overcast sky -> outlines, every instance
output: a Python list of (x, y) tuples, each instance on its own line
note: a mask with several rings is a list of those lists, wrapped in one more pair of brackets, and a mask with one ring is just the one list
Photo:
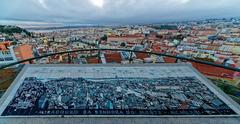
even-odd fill
[(191, 20), (209, 18), (236, 17), (240, 17), (240, 0), (0, 0), (0, 19), (0, 23), (6, 23), (2, 20), (26, 21), (46, 23), (72, 23), (95, 24), (103, 24), (138, 23), (153, 23), (169, 21), (187, 20)]

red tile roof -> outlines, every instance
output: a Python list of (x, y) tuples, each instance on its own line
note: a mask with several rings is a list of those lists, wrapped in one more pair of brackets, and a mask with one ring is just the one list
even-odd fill
[(236, 72), (233, 71), (221, 68), (208, 65), (201, 64), (199, 63), (191, 62), (193, 66), (194, 67), (199, 71), (204, 74), (210, 76), (225, 78), (231, 78), (231, 80), (234, 76), (234, 73)]
[[(98, 58), (87, 58), (87, 62), (90, 64), (99, 64), (99, 62)], [(100, 62), (101, 64), (101, 59)]]
[(148, 54), (142, 53), (136, 53), (136, 55), (138, 59), (142, 59), (143, 61), (144, 58), (148, 58), (150, 56)]
[(166, 64), (167, 63), (175, 63), (176, 61), (176, 59), (174, 58), (167, 57), (163, 57), (163, 58)]
[(120, 63), (121, 63), (122, 60), (121, 57), (120, 53), (116, 53), (118, 52), (114, 53), (105, 53), (106, 62), (109, 63), (115, 62)]

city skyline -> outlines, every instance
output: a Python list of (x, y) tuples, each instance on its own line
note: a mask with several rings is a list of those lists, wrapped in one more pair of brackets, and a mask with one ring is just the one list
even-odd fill
[(26, 0), (22, 3), (21, 0), (11, 0), (11, 2), (4, 0), (0, 2), (2, 6), (0, 9), (0, 24), (25, 24), (42, 25), (53, 24), (57, 25), (78, 23), (83, 24), (131, 24), (136, 23), (140, 24), (153, 23), (167, 22), (172, 21), (177, 21), (194, 20), (210, 18), (218, 18), (239, 17), (240, 15), (236, 12), (240, 11), (239, 7), (237, 6), (240, 2), (240, 1), (236, 0), (231, 0), (231, 2), (227, 0), (213, 0), (209, 1), (203, 0), (156, 0), (152, 1), (140, 0), (142, 1), (134, 0), (120, 0), (116, 1), (106, 0), (73, 0), (69, 1), (65, 0)]

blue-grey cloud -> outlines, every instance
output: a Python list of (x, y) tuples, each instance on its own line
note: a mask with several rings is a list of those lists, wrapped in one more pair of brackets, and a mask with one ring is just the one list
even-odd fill
[(6, 19), (36, 21), (40, 21), (58, 23), (66, 23), (70, 22), (85, 23), (149, 23), (165, 21), (172, 20), (182, 20), (197, 19), (213, 17), (225, 17), (240, 16), (240, 10), (239, 3), (240, 5), (240, 0), (0, 0), (0, 19)]

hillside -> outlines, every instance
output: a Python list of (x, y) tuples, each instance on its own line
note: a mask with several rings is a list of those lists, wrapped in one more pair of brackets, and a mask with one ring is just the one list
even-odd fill
[(32, 34), (26, 30), (16, 26), (12, 26), (0, 25), (0, 33), (4, 33), (10, 35), (11, 35), (15, 33), (23, 33), (21, 32), (25, 33), (27, 33), (25, 34), (29, 36)]

